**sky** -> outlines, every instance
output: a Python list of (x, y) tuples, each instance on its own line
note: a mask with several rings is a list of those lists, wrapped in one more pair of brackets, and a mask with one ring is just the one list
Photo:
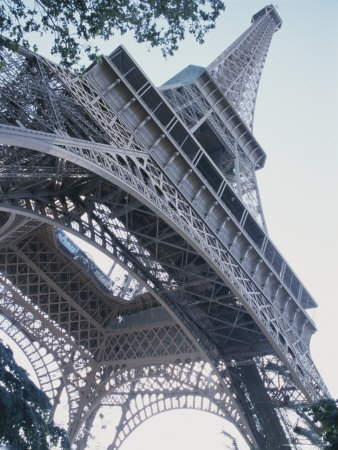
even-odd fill
[[(264, 213), (270, 237), (318, 303), (318, 308), (310, 313), (314, 319), (318, 329), (311, 342), (311, 352), (316, 365), (333, 396), (338, 397), (337, 357), (338, 331), (338, 241), (337, 237), (338, 215), (336, 204), (338, 191), (338, 138), (335, 132), (338, 125), (338, 26), (338, 2), (334, 0), (280, 0), (275, 4), (283, 21), (282, 27), (273, 38), (259, 88), (254, 121), (254, 135), (267, 154), (266, 166), (257, 173)], [(105, 54), (110, 54), (121, 42), (136, 60), (155, 85), (160, 85), (188, 64), (206, 66), (249, 26), (252, 15), (268, 3), (260, 0), (228, 0), (226, 10), (218, 20), (215, 28), (206, 38), (203, 46), (197, 45), (190, 36), (180, 45), (180, 49), (174, 56), (163, 59), (159, 50), (136, 44), (130, 36), (122, 37), (116, 36), (99, 49)], [(188, 450), (225, 449), (221, 433), (221, 429), (229, 429), (224, 421), (216, 417), (202, 413), (180, 411), (160, 415), (150, 420), (134, 432), (123, 445), (121, 450), (152, 450), (163, 449)], [(246, 448), (242, 442), (240, 450)]]

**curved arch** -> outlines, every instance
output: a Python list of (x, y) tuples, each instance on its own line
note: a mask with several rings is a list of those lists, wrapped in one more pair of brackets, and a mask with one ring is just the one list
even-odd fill
[[(183, 408), (205, 410), (225, 418), (235, 426), (246, 441), (250, 444), (250, 438), (243, 427), (240, 416), (231, 401), (230, 397), (224, 390), (210, 364), (203, 361), (192, 361), (188, 361), (167, 365), (155, 365), (121, 369), (107, 381), (105, 389), (101, 390), (102, 396), (95, 399), (82, 421), (91, 416), (92, 411), (98, 411), (98, 406), (118, 406), (122, 407), (122, 413), (113, 442), (108, 449), (118, 449), (127, 436), (138, 426), (153, 415), (167, 410)], [(83, 438), (80, 432), (79, 445), (80, 450)], [(200, 403), (195, 398), (204, 399)]]
[[(66, 129), (59, 120), (54, 121), (62, 131), (55, 133), (41, 133), (20, 127), (1, 127), (6, 145), (17, 145), (70, 161), (80, 166), (128, 192), (149, 208), (184, 239), (184, 243), (194, 248), (197, 254), (202, 256), (212, 269), (232, 290), (264, 333), (268, 344), (272, 346), (293, 374), (299, 386), (311, 394), (320, 384), (304, 341), (299, 340), (300, 325), (305, 325), (299, 320), (298, 329), (282, 314), (277, 301), (273, 305), (272, 289), (266, 289), (268, 278), (262, 280), (256, 273), (265, 271), (256, 270), (259, 266), (258, 253), (252, 250), (254, 264), (239, 263), (240, 252), (236, 253), (240, 243), (247, 245), (249, 241), (238, 237), (240, 232), (233, 236), (231, 232), (239, 229), (231, 223), (231, 214), (217, 201), (219, 192), (211, 194), (210, 187), (194, 169), (185, 156), (180, 159), (182, 167), (175, 166), (180, 175), (172, 182), (165, 174), (165, 169), (173, 160), (174, 146), (162, 154), (166, 160), (161, 161), (161, 152), (156, 153), (156, 147), (166, 132), (150, 145), (146, 145), (148, 157), (142, 150), (142, 133), (137, 131), (151, 118), (152, 113), (134, 127), (129, 123), (125, 127), (123, 111), (128, 108), (128, 103), (115, 114), (105, 96), (106, 92), (91, 85), (90, 77), (75, 79), (42, 58), (30, 56), (30, 66), (37, 65), (44, 88), (48, 88), (47, 72), (68, 91), (70, 103), (74, 97), (86, 111), (96, 110), (90, 117), (118, 147), (93, 143), (68, 137), (63, 133)], [(137, 240), (131, 243), (122, 234), (129, 231), (127, 226), (122, 230), (105, 220), (103, 211), (91, 204), (92, 212), (85, 220), (73, 211), (80, 203), (72, 202), (71, 194), (59, 192), (62, 183), (56, 178), (62, 173), (66, 163), (59, 160), (54, 188), (50, 189), (51, 199), (39, 199), (39, 195), (7, 196), (3, 211), (16, 211), (28, 216), (75, 231), (114, 256), (117, 261), (141, 281), (161, 304), (165, 306), (198, 348), (213, 365), (225, 390), (232, 391), (224, 380), (224, 372), (216, 366), (229, 335), (222, 342), (223, 348), (208, 332), (210, 328), (199, 320), (198, 311), (190, 316), (185, 304), (175, 297), (174, 282), (155, 257), (151, 257)], [(35, 109), (34, 96), (30, 98), (33, 112), (27, 120), (27, 111), (23, 108), (22, 115), (16, 116), (17, 109), (9, 107), (7, 121), (11, 124), (23, 115), (26, 126), (39, 129), (54, 129), (53, 121)], [(200, 195), (201, 183), (205, 189), (205, 206), (202, 201), (195, 204), (196, 198)], [(185, 190), (185, 180), (191, 175), (193, 188)], [(241, 400), (232, 398), (233, 403), (241, 412)], [(120, 129), (113, 132), (109, 125), (119, 123)], [(62, 116), (52, 107), (52, 118)], [(120, 137), (119, 130), (125, 139), (114, 139), (114, 132)], [(71, 133), (81, 137), (86, 133)], [(225, 226), (227, 219), (232, 227)], [(49, 92), (43, 98), (54, 95)], [(96, 101), (100, 106), (95, 109)], [(214, 203), (210, 206), (211, 196)], [(105, 143), (111, 140), (102, 139)], [(253, 324), (250, 318), (249, 327)], [(21, 73), (25, 76), (25, 68)], [(25, 168), (31, 170), (28, 164)]]
[[(44, 305), (45, 296), (43, 294), (41, 299), (36, 299), (30, 303), (28, 298), (19, 298), (20, 293), (8, 283), (7, 290), (12, 289), (13, 295), (17, 293), (15, 304), (6, 305), (8, 313), (13, 316), (17, 311), (17, 319), (23, 326), (28, 319), (27, 326), (32, 327), (36, 339), (43, 342), (46, 337), (50, 339), (49, 343), (63, 361), (65, 373), (68, 374), (67, 381), (69, 385), (71, 401), (72, 436), (76, 434), (77, 429), (85, 419), (82, 415), (82, 408), (86, 408), (91, 401), (90, 395), (96, 396), (100, 390), (99, 380), (105, 377), (105, 372), (110, 372), (109, 366), (104, 372), (100, 373), (100, 365), (114, 365), (110, 359), (104, 359), (101, 363), (97, 363), (91, 359), (85, 348), (81, 351), (70, 338), (66, 336), (68, 328), (65, 324), (65, 330), (61, 331), (63, 323), (59, 322), (52, 324), (53, 317), (43, 319), (35, 306), (42, 306), (42, 314), (46, 314), (46, 309)], [(43, 273), (38, 263), (39, 257), (33, 264), (30, 260), (29, 253), (24, 254), (20, 245), (18, 247), (10, 246), (8, 251), (2, 254), (2, 263), (10, 262), (10, 269), (9, 276), (15, 285), (17, 279), (13, 275), (13, 267), (22, 278), (29, 268), (30, 276), (34, 273), (41, 277)], [(39, 234), (23, 241), (28, 248), (34, 248), (34, 254), (44, 254), (45, 256), (41, 262), (42, 266), (46, 265), (48, 258), (47, 248), (38, 246), (39, 240)], [(80, 372), (76, 377), (76, 369), (67, 365), (69, 358), (68, 353), (80, 354), (74, 362)], [(111, 343), (109, 340), (105, 342), (106, 346), (114, 347), (116, 342), (122, 347), (124, 341), (116, 341), (113, 335)], [(52, 248), (49, 250), (54, 266), (59, 262)], [(40, 285), (40, 279), (44, 284), (50, 280), (45, 277), (34, 279), (35, 284)], [(148, 339), (145, 332), (143, 336), (140, 332), (134, 339)], [(49, 292), (54, 295), (52, 291), (55, 287), (52, 278), (50, 282)], [(185, 352), (194, 355), (194, 349), (190, 346)], [(104, 332), (107, 336), (107, 332), (99, 327), (92, 331)], [(20, 303), (32, 312), (24, 312), (23, 308), (18, 305)], [(180, 331), (176, 329), (175, 336), (181, 340)], [(18, 286), (26, 293), (25, 287), (21, 281)], [(57, 344), (57, 339), (53, 339), (53, 334), (59, 336), (60, 344)], [(67, 310), (62, 306), (62, 311), (67, 314)], [(85, 374), (84, 366), (88, 366), (88, 370)], [(84, 325), (83, 317), (78, 317)], [(129, 333), (128, 340), (134, 336)], [(21, 266), (18, 265), (18, 257), (21, 262)], [(50, 332), (47, 336), (47, 328), (50, 328)], [(31, 318), (31, 313), (34, 313), (34, 318)], [(71, 332), (72, 338), (74, 338), (74, 332)], [(152, 342), (150, 339), (149, 345), (151, 348)], [(41, 320), (44, 320), (42, 328), (41, 325)], [(68, 377), (72, 376), (71, 383)]]
[[(207, 412), (222, 418), (227, 419), (221, 408), (216, 405), (207, 397), (196, 394), (185, 395), (183, 394), (177, 401), (175, 397), (168, 397), (163, 399), (159, 399), (151, 403), (143, 408), (136, 411), (129, 417), (126, 422), (118, 426), (114, 439), (107, 449), (108, 450), (118, 450), (131, 433), (148, 420), (160, 414), (175, 410), (193, 410)], [(192, 399), (193, 404), (188, 407), (189, 399)], [(249, 445), (251, 442), (247, 441)]]
[[(283, 361), (287, 366), (300, 386), (306, 386), (307, 393), (313, 390), (312, 381), (305, 375), (310, 367), (309, 354), (308, 349), (296, 347), (293, 342), (298, 346), (302, 346), (296, 331), (289, 327), (289, 322), (283, 315), (267, 298), (233, 257), (224, 244), (211, 232), (205, 222), (197, 216), (194, 210), (178, 192), (176, 188), (158, 167), (153, 163), (145, 158), (141, 157), (142, 153), (134, 150), (133, 157), (128, 155), (139, 170), (137, 171), (129, 167), (123, 151), (112, 148), (112, 152), (108, 153), (109, 146), (103, 146), (106, 150), (100, 151), (80, 140), (68, 138), (64, 138), (65, 142), (58, 135), (21, 130), (16, 127), (1, 126), (1, 136), (8, 145), (22, 145), (58, 157), (62, 157), (93, 172), (116, 185), (132, 195), (158, 214), (198, 252), (241, 300)], [(214, 360), (217, 353), (216, 349), (211, 349), (207, 338), (204, 345), (200, 342), (201, 336), (194, 332), (192, 323), (187, 327), (182, 318), (182, 313), (170, 302), (171, 312), (195, 341), (197, 345), (210, 361)], [(146, 184), (141, 176), (137, 176), (141, 168), (145, 168), (148, 175), (152, 178), (152, 183)], [(147, 277), (148, 289), (156, 285), (156, 277)], [(126, 162), (127, 166), (122, 168), (117, 159), (117, 152)], [(158, 196), (153, 186), (160, 185), (163, 197)], [(290, 337), (287, 346), (283, 335)], [(276, 315), (278, 319), (279, 330), (276, 331)], [(98, 240), (94, 238), (94, 244), (99, 247)], [(6, 206), (0, 208), (6, 211), (11, 210)], [(163, 299), (157, 298), (162, 303)]]
[[(276, 333), (274, 307), (257, 288), (219, 239), (215, 237), (203, 220), (199, 218), (192, 207), (176, 189), (174, 185), (154, 163), (138, 155), (129, 156), (133, 162), (132, 167), (123, 153), (123, 149), (108, 153), (106, 146), (104, 151), (97, 151), (92, 144), (83, 149), (77, 139), (70, 139), (73, 145), (63, 143), (59, 150), (54, 140), (60, 137), (51, 134), (33, 132), (10, 127), (15, 135), (19, 132), (22, 145), (22, 136), (28, 133), (32, 142), (38, 142), (39, 151), (45, 148), (46, 153), (58, 157), (62, 157), (90, 171), (116, 185), (132, 195), (153, 211), (168, 224), (200, 255), (226, 284), (230, 284), (234, 293), (241, 297), (256, 321), (277, 340), (269, 340), (276, 349), (285, 351), (290, 360), (290, 355), (284, 346), (278, 346), (279, 333)], [(74, 214), (72, 208), (74, 204), (69, 198), (62, 199), (62, 210), (58, 209), (55, 200), (59, 194), (55, 193), (51, 201), (46, 205), (35, 199), (25, 199), (20, 203), (16, 197), (10, 206), (8, 200), (0, 209), (7, 211), (15, 210), (21, 213), (74, 232), (103, 250), (136, 278), (171, 314), (205, 357), (217, 369), (219, 351), (206, 333), (201, 333), (200, 327), (186, 314), (184, 305), (175, 298), (170, 279), (159, 263), (144, 251), (143, 247), (134, 239), (131, 244), (124, 236), (132, 236), (126, 228), (121, 234), (121, 225), (116, 226), (113, 222), (105, 223), (100, 220), (102, 211), (87, 213), (88, 221)], [(237, 410), (245, 427), (255, 440), (253, 427), (249, 425), (245, 412), (237, 398), (231, 396), (231, 402), (237, 405)], [(143, 177), (139, 174), (142, 167), (147, 168), (147, 173), (154, 182), (145, 184)], [(225, 391), (230, 392), (232, 387), (224, 382), (223, 375), (218, 375)], [(118, 152), (127, 164), (122, 168), (117, 159)], [(155, 184), (162, 187), (163, 197), (159, 196), (154, 188)], [(287, 326), (286, 319), (281, 318), (280, 327)], [(74, 438), (80, 426), (78, 421), (73, 434)], [(15, 141), (8, 141), (13, 145)], [(293, 366), (297, 366), (292, 359)], [(266, 304), (267, 308), (261, 308)]]
[(12, 226), (14, 222), (16, 217), (15, 214), (6, 214), (5, 212), (5, 217), (1, 217), (1, 221), (0, 234), (2, 236), (7, 233), (7, 230)]
[[(17, 127), (5, 126), (0, 126), (0, 136), (5, 144), (27, 147), (34, 150), (64, 158), (89, 170), (121, 187), (156, 211), (161, 216), (170, 222), (174, 229), (179, 229), (190, 240), (189, 235), (193, 230), (189, 223), (182, 221), (180, 216), (168, 206), (168, 199), (159, 197), (144, 181), (137, 178), (132, 171), (120, 166), (116, 160), (117, 153), (107, 153), (111, 146), (104, 146), (105, 153), (97, 152), (93, 145), (86, 144), (88, 148), (76, 147), (76, 145), (85, 145), (85, 141), (80, 141), (76, 139), (69, 139), (67, 148), (58, 145), (63, 138), (49, 133), (43, 133), (26, 130), (21, 130)], [(0, 205), (0, 210), (10, 212), (14, 210), (19, 214), (23, 214), (50, 224), (58, 226), (71, 232), (86, 240), (116, 260), (116, 254), (111, 252), (100, 243), (96, 232), (92, 230), (92, 238), (90, 239), (74, 228), (74, 223), (70, 219), (68, 224), (57, 220), (57, 214), (52, 218), (40, 211), (29, 210), (18, 206), (10, 206), (8, 204)], [(146, 272), (138, 262), (138, 270), (135, 270), (135, 257), (130, 257), (127, 262), (117, 258), (117, 262), (129, 272), (131, 272), (130, 262), (134, 259), (135, 276), (163, 305), (163, 298), (156, 293), (154, 286), (159, 285), (158, 279)], [(170, 300), (171, 313), (195, 342), (198, 348), (205, 353), (210, 362), (217, 358), (217, 354), (212, 354), (207, 350), (210, 346), (210, 341), (201, 346), (202, 337), (197, 333), (193, 331), (194, 327), (187, 327), (182, 319), (184, 315)], [(133, 161), (137, 166), (145, 166), (146, 161), (142, 156), (141, 160), (134, 156)], [(163, 184), (164, 175), (154, 166), (152, 168)], [(199, 248), (200, 238), (193, 244)], [(124, 154), (123, 149), (118, 152), (123, 159)], [(204, 251), (208, 246), (208, 241), (203, 246)], [(125, 254), (120, 253), (120, 257), (125, 259)], [(162, 290), (162, 282), (158, 288)], [(71, 148), (69, 140), (73, 143)], [(33, 208), (31, 202), (28, 206)], [(151, 265), (159, 265), (153, 262)], [(172, 221), (174, 216), (176, 220)]]
[(1, 245), (5, 245), (14, 241), (20, 236), (24, 233), (34, 230), (41, 225), (40, 221), (32, 219), (23, 215), (19, 215), (12, 212), (4, 212), (0, 213), (8, 215), (0, 229), (0, 239)]

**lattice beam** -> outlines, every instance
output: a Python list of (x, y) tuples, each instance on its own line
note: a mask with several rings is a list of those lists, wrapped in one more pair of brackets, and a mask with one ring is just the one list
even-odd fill
[(254, 110), (258, 87), (265, 60), (273, 34), (277, 30), (280, 28), (282, 22), (277, 13), (275, 8), (271, 5), (264, 8), (252, 17), (252, 26), (245, 32), (229, 47), (209, 65), (207, 69), (211, 75), (217, 82), (226, 96), (233, 104), (247, 125), (252, 129)]
[[(208, 403), (207, 409), (230, 418), (249, 442), (262, 448), (272, 433), (261, 412), (255, 415), (248, 401), (258, 410), (257, 393), (247, 376), (245, 365), (256, 368), (272, 415), (277, 405), (275, 387), (276, 379), (263, 358), (276, 358), (276, 364), (290, 373), (290, 379), (282, 385), (283, 395), (294, 386), (293, 398), (317, 398), (328, 393), (310, 357), (309, 342), (314, 326), (306, 311), (314, 302), (255, 219), (260, 217), (264, 226), (254, 170), (263, 166), (265, 155), (231, 104), (219, 90), (227, 76), (231, 78), (227, 95), (250, 125), (261, 68), (272, 33), (280, 23), (273, 7), (267, 7), (254, 16), (252, 28), (222, 57), (196, 80), (195, 86), (203, 96), (194, 99), (195, 92), (186, 90), (176, 102), (181, 117), (173, 111), (122, 47), (89, 68), (83, 77), (74, 76), (52, 63), (25, 50), (18, 54), (2, 50), (8, 64), (0, 76), (1, 103), (0, 114), (1, 163), (0, 234), (3, 238), (0, 257), (3, 296), (1, 308), (29, 338), (40, 341), (60, 364), (63, 380), (49, 392), (57, 402), (62, 384), (68, 392), (70, 413), (70, 435), (73, 442), (85, 422), (89, 428), (102, 401), (122, 405), (129, 401), (129, 414), (126, 406), (113, 447), (117, 447), (142, 418), (149, 416), (145, 398), (152, 393), (150, 415), (154, 413), (162, 394), (168, 397), (168, 407), (176, 407), (173, 391), (187, 397), (194, 388)], [(75, 255), (56, 233), (57, 245), (46, 230), (38, 231), (41, 223), (61, 228), (82, 237), (109, 256), (128, 273), (122, 289), (117, 290), (108, 282), (105, 286), (85, 258), (77, 264)], [(207, 136), (214, 142), (216, 136), (228, 150), (221, 171), (211, 153)], [(131, 297), (125, 295), (130, 283), (134, 283)], [(206, 107), (198, 111), (198, 102)], [(134, 405), (137, 396), (142, 403)]]

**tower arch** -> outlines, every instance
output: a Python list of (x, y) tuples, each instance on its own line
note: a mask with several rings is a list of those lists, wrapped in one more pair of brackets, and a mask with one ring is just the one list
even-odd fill
[[(31, 319), (37, 340), (50, 343), (63, 365), (70, 401), (70, 438), (74, 442), (84, 422), (91, 422), (111, 383), (138, 367), (160, 364), (189, 367), (188, 360), (209, 362), (228, 403), (223, 408), (236, 414), (236, 423), (248, 440), (257, 447), (271, 446), (277, 434), (281, 444), (286, 445), (287, 439), (276, 412), (282, 400), (274, 395), (271, 381), (261, 363), (267, 358), (277, 358), (277, 369), (284, 368), (291, 376), (281, 389), (286, 399), (290, 383), (310, 401), (329, 394), (310, 357), (309, 342), (315, 327), (306, 310), (316, 304), (267, 235), (256, 182), (255, 171), (264, 166), (265, 154), (249, 130), (250, 118), (243, 122), (242, 105), (253, 115), (253, 104), (242, 99), (246, 81), (252, 78), (254, 98), (269, 39), (280, 23), (273, 7), (269, 6), (255, 15), (252, 26), (221, 61), (221, 67), (197, 70), (189, 81), (200, 98), (190, 97), (186, 107), (191, 109), (183, 118), (178, 104), (161, 94), (174, 86), (157, 91), (123, 47), (89, 67), (81, 77), (68, 73), (53, 63), (24, 49), (17, 54), (3, 48), (7, 71), (0, 74), (1, 102), (0, 140), (2, 189), (0, 197), (0, 272), (4, 295), (0, 307), (23, 320)], [(55, 226), (81, 237), (110, 256), (131, 275), (121, 291), (128, 291), (128, 283), (132, 277), (144, 288), (128, 299), (106, 291), (99, 282), (100, 274), (92, 260), (82, 264), (54, 238), (51, 229)], [(216, 75), (233, 67), (236, 50), (247, 50), (253, 41), (260, 56), (241, 71), (240, 100), (237, 106)], [(132, 414), (123, 427), (134, 427), (137, 415)], [(181, 78), (176, 82), (184, 92), (186, 80)], [(235, 73), (233, 86), (238, 87), (238, 77)], [(265, 397), (264, 409), (258, 399)], [(238, 60), (235, 69), (242, 69)]]

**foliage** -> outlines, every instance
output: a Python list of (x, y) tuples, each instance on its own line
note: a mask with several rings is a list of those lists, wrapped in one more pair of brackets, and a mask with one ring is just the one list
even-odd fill
[(178, 48), (178, 42), (184, 38), (186, 30), (193, 34), (198, 42), (202, 43), (205, 33), (215, 26), (215, 20), (225, 8), (223, 0), (68, 0), (5, 0), (0, 6), (0, 34), (27, 48), (32, 44), (35, 51), (38, 47), (33, 43), (38, 35), (53, 34), (52, 54), (60, 55), (62, 64), (67, 67), (79, 61), (82, 48), (92, 61), (96, 58), (97, 49), (89, 42), (95, 38), (109, 39), (117, 30), (123, 34), (132, 29), (137, 42), (146, 42), (153, 46), (160, 46), (164, 55), (171, 54)]
[(0, 342), (0, 444), (5, 445), (10, 448), (18, 450), (32, 449), (37, 450), (43, 450), (51, 448), (51, 445), (60, 445), (64, 449), (70, 449), (68, 438), (65, 431), (54, 425), (51, 416), (51, 411), (52, 407), (48, 398), (29, 378), (27, 372), (15, 363), (12, 350), (4, 345)]
[(328, 399), (322, 399), (311, 406), (308, 411), (309, 415), (312, 417), (314, 422), (321, 422), (321, 433), (325, 443), (331, 444), (332, 448), (338, 449), (338, 400)]
[[(338, 400), (328, 399), (324, 399), (312, 404), (309, 408), (305, 408), (305, 411), (310, 418), (312, 423), (311, 428), (322, 440), (325, 448), (329, 448), (338, 449)], [(302, 429), (296, 426), (295, 431), (303, 435)], [(320, 422), (320, 426), (316, 425)], [(325, 445), (325, 444), (329, 444), (329, 446)]]

